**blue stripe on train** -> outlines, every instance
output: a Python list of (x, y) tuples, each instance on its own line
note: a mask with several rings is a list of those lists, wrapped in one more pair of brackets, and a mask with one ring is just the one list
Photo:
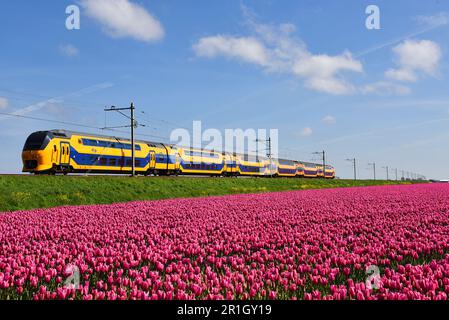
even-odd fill
[[(88, 154), (80, 153), (71, 146), (71, 152), (70, 156), (73, 161), (79, 165), (88, 166), (96, 166), (103, 167), (107, 166), (118, 167), (122, 167), (127, 166), (127, 161), (132, 162), (132, 157), (116, 156), (102, 155), (92, 154)], [(147, 166), (150, 160), (149, 155), (145, 158), (140, 158), (136, 157), (136, 167), (141, 168)]]
[(297, 170), (295, 169), (287, 169), (279, 168), (278, 170), (279, 174), (296, 174)]
[[(126, 163), (132, 161), (131, 157), (105, 155), (89, 154), (80, 153), (71, 146), (71, 159), (79, 165), (88, 166), (94, 166), (103, 167), (108, 166), (117, 167), (130, 166)], [(222, 171), (224, 167), (224, 163), (219, 164), (201, 163), (192, 163), (181, 160), (181, 164), (184, 169), (189, 170), (220, 171)], [(263, 167), (239, 165), (235, 163), (228, 163), (226, 164), (228, 168), (239, 168), (241, 172), (248, 173), (258, 173), (266, 169)], [(176, 164), (176, 156), (163, 154), (156, 154), (156, 163), (161, 164)], [(150, 161), (150, 154), (146, 158), (136, 158), (136, 168), (144, 168)], [(285, 169), (279, 168), (279, 174), (296, 174), (296, 169)], [(311, 171), (305, 170), (304, 174), (316, 174), (316, 171)], [(325, 174), (330, 176), (332, 174)]]
[[(132, 157), (117, 156), (103, 155), (84, 153), (80, 153), (71, 145), (71, 157), (78, 165), (93, 166), (115, 166), (119, 167), (126, 166), (126, 161), (132, 161)], [(163, 154), (156, 154), (155, 157), (156, 163), (161, 164), (176, 164), (176, 156)], [(136, 157), (136, 167), (143, 167), (147, 166), (150, 161), (150, 155), (148, 155), (144, 158), (140, 158)], [(100, 163), (100, 158), (106, 159), (106, 163)], [(110, 165), (110, 160), (115, 160), (115, 165), (113, 161)]]

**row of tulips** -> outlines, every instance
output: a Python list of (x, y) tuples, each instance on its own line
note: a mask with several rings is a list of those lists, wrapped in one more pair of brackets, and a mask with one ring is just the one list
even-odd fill
[(111, 299), (303, 299), (307, 300), (378, 299), (447, 299), (449, 286), (449, 185), (411, 185), (397, 186), (300, 191), (266, 194), (155, 201), (108, 205), (67, 207), (0, 214), (0, 299)]

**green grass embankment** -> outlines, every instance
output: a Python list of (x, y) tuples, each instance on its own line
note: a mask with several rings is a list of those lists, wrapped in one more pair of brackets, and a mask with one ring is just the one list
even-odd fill
[(114, 176), (41, 176), (22, 175), (20, 176), (0, 176), (0, 212), (44, 208), (67, 205), (98, 204), (105, 204), (138, 200), (148, 200), (187, 197), (250, 193), (344, 187), (402, 184), (410, 184), (411, 182), (382, 181), (362, 180), (357, 181), (349, 180), (324, 180), (285, 178), (208, 178), (186, 177), (139, 177), (135, 178)]

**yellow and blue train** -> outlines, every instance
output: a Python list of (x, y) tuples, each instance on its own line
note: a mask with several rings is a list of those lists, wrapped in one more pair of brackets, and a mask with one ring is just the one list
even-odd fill
[[(135, 173), (143, 175), (198, 175), (221, 176), (263, 176), (286, 177), (322, 178), (331, 179), (335, 178), (335, 169), (328, 164), (323, 171), (323, 165), (306, 162), (282, 159), (271, 159), (244, 154), (239, 154), (209, 150), (185, 148), (179, 146), (155, 142), (136, 140), (135, 145)], [(124, 174), (132, 172), (132, 145), (129, 139), (75, 132), (65, 130), (36, 131), (27, 138), (22, 152), (23, 172), (39, 174), (97, 173), (114, 174)]]

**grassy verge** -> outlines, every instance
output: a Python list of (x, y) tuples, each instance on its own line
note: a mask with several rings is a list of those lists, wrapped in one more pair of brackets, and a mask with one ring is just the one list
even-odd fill
[(379, 185), (406, 183), (411, 182), (334, 180), (317, 180), (280, 178), (276, 179), (262, 178), (221, 178), (169, 177), (141, 177), (135, 178), (111, 176), (92, 176), (88, 177), (68, 176), (24, 176), (0, 176), (0, 212), (52, 207), (66, 205), (95, 204), (104, 204), (137, 200), (147, 200), (186, 197), (248, 193), (325, 188)]

